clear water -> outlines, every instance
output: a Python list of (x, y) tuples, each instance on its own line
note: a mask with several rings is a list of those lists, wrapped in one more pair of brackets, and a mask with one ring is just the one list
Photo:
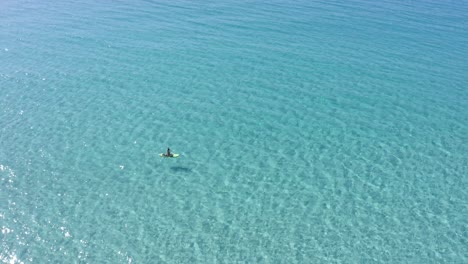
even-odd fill
[[(464, 1), (291, 1), (281, 0), (225, 1), (65, 1), (3, 0), (0, 9), (0, 262), (12, 263), (468, 263), (468, 223), (468, 3)], [(169, 146), (182, 157), (166, 160), (157, 156)]]

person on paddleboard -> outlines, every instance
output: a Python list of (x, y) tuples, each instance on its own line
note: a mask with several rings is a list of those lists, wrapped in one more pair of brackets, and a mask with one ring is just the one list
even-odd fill
[(173, 153), (172, 155), (170, 148), (168, 146), (167, 151), (165, 154), (162, 154), (167, 157), (173, 157)]

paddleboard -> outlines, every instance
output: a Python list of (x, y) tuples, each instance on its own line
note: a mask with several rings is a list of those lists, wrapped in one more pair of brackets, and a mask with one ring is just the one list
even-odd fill
[(158, 154), (162, 157), (167, 158), (178, 158), (179, 156), (179, 154), (173, 154), (173, 156), (172, 157), (168, 156), (165, 156), (164, 153), (162, 153)]

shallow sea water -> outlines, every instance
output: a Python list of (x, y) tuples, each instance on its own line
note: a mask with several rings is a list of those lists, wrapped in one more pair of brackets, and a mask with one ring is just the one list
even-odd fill
[[(6, 0), (0, 4), (0, 262), (11, 263), (467, 263), (468, 190), (468, 60), (468, 4), (464, 2), (400, 1), (215, 1), (69, 1), (65, 3)], [(168, 147), (182, 156), (177, 159), (164, 159), (157, 156)]]

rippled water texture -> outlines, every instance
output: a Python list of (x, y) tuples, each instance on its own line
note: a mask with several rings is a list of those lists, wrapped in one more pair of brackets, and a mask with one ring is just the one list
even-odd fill
[[(468, 4), (464, 1), (288, 1), (284, 0), (262, 1), (65, 1), (3, 0), (0, 9), (0, 262), (16, 263), (467, 263), (468, 111)], [(168, 146), (181, 157), (174, 160), (158, 157)]]

